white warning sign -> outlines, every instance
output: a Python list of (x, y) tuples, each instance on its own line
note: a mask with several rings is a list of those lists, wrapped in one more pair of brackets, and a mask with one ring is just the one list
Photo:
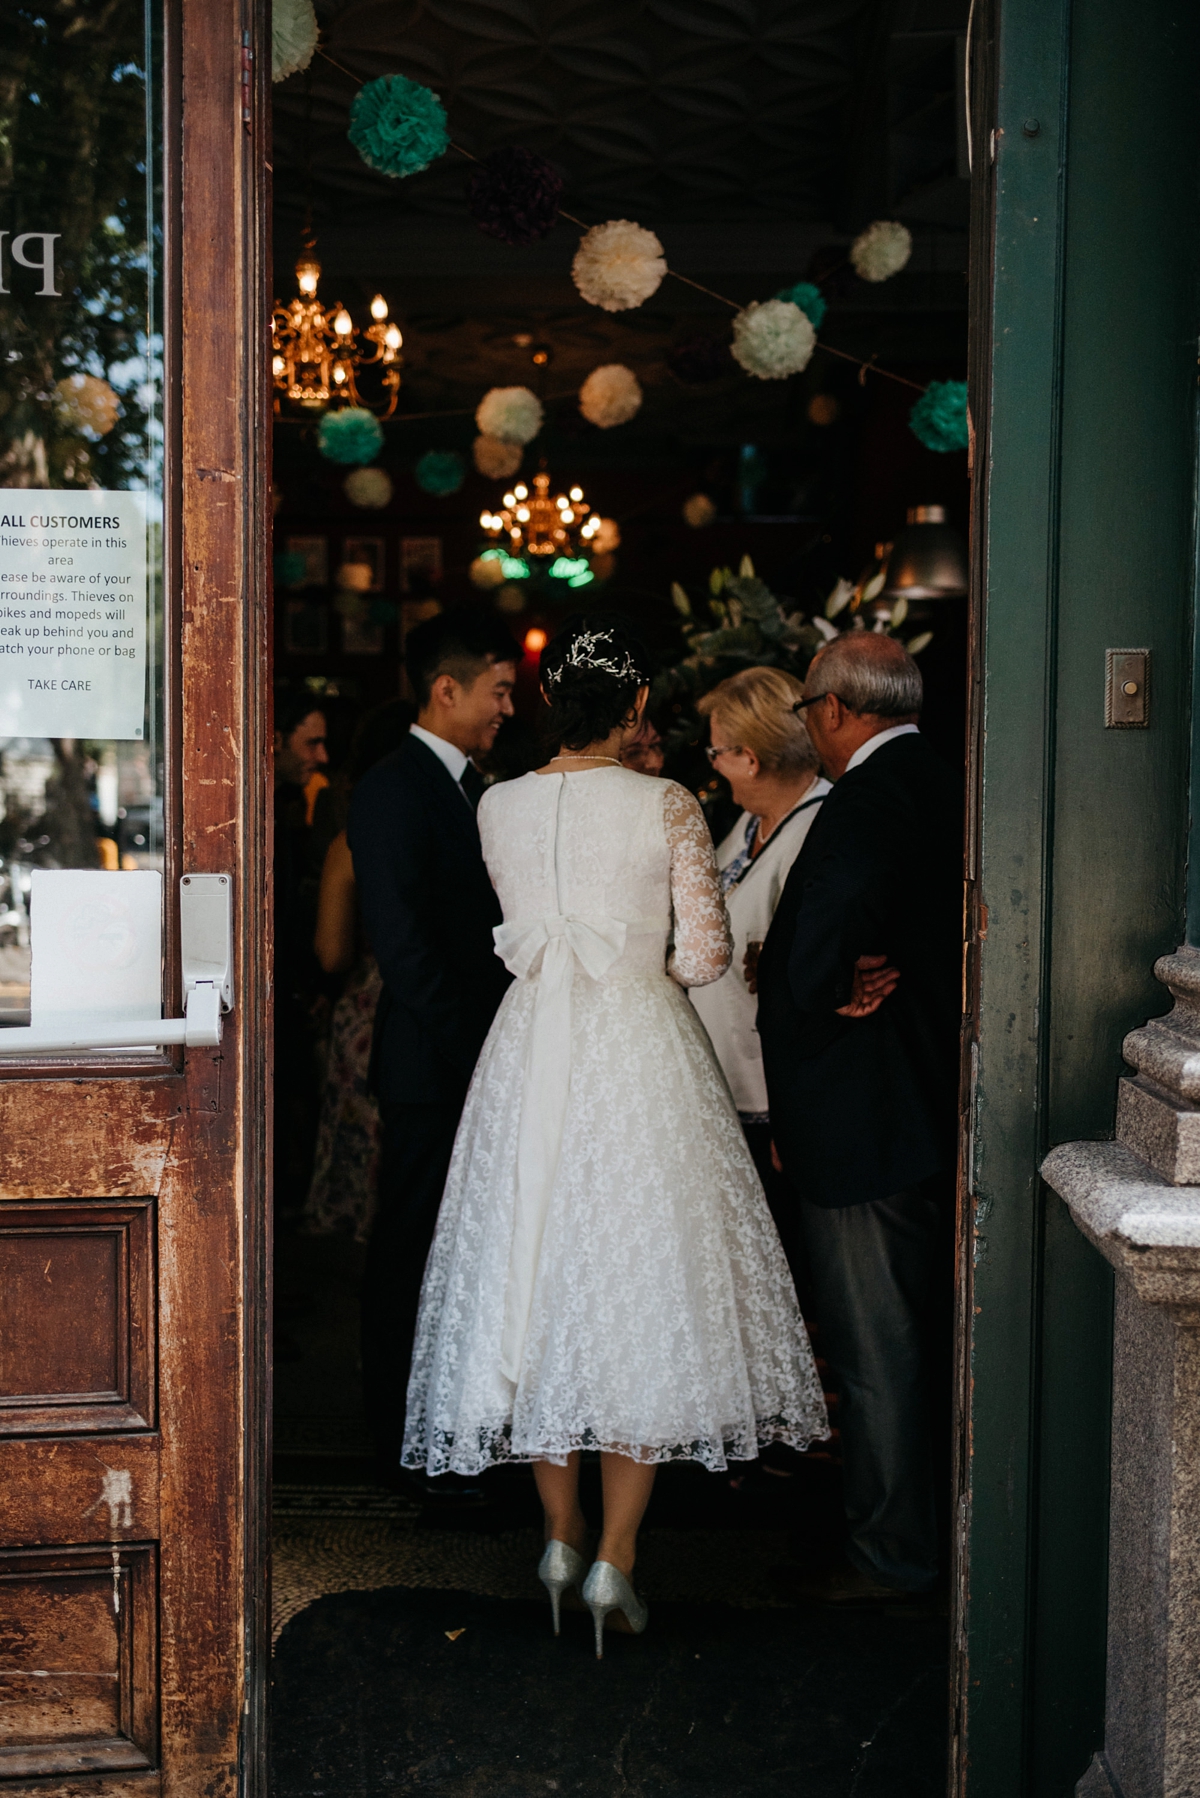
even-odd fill
[(0, 488), (0, 738), (19, 736), (134, 740), (143, 737), (147, 663), (147, 539), (145, 498), (141, 493)]

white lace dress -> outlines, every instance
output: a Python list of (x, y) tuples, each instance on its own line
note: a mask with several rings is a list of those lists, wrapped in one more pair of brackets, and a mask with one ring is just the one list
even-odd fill
[(478, 810), (484, 855), (504, 912), (497, 949), (515, 975), (484, 1046), (467, 1097), (425, 1276), (409, 1389), (403, 1464), (471, 1475), (501, 1460), (563, 1460), (575, 1448), (611, 1449), (649, 1463), (690, 1458), (716, 1470), (774, 1440), (800, 1447), (829, 1434), (823, 1398), (790, 1276), (725, 1080), (684, 989), (718, 979), (729, 963), (729, 930), (710, 837), (698, 804), (683, 787), (621, 768), (602, 768), (564, 775), (530, 775), (487, 791)]

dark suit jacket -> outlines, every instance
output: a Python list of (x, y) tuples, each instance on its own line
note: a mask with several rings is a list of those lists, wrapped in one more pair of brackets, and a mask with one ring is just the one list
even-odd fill
[(510, 977), (495, 952), (492, 930), (503, 918), (485, 867), (473, 808), (438, 757), (418, 739), (408, 736), (400, 748), (375, 765), (356, 786), (350, 805), (348, 836), (366, 933), (381, 970), (384, 988), (375, 1024), (373, 1081), (382, 1103), (422, 1103), (462, 1098), (487, 1033)]
[[(835, 1208), (883, 1198), (953, 1166), (956, 1132), (962, 909), (962, 805), (953, 776), (919, 734), (893, 739), (840, 779), (826, 798), (785, 886), (760, 958), (758, 1017), (774, 1138), (790, 1183), (804, 1198)], [(857, 957), (882, 952), (901, 971), (899, 985), (872, 1016), (861, 1019), (838, 1017), (836, 1008), (848, 1001)]]

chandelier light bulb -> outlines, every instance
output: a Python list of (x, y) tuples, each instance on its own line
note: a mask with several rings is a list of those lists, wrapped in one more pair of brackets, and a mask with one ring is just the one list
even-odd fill
[(503, 502), (506, 507), (511, 508), (516, 504), (516, 495), (512, 492), (506, 492), (503, 498)]
[(346, 380), (346, 371), (342, 364), (338, 363), (333, 366), (332, 373), (332, 377), (335, 384), (340, 385), (344, 384)]
[(569, 525), (575, 521), (575, 512), (568, 508), (562, 511), (561, 518), (563, 523)]
[(390, 323), (387, 327), (384, 334), (384, 342), (386, 347), (393, 352), (399, 350), (403, 342), (401, 330), (395, 323)]
[(349, 313), (342, 306), (335, 315), (333, 322), (335, 332), (342, 337), (349, 337), (353, 331), (353, 322)]
[(377, 321), (382, 321), (388, 317), (388, 303), (382, 294), (375, 294), (370, 303), (371, 316)]
[(519, 522), (524, 523), (528, 523), (530, 516), (530, 512), (528, 506), (520, 506), (517, 510), (516, 516)]
[(574, 502), (578, 502), (582, 500), (584, 496), (583, 491), (580, 487), (576, 486), (570, 489), (569, 496), (570, 500)]
[(301, 293), (307, 297), (313, 297), (317, 291), (321, 270), (319, 262), (313, 257), (302, 256), (297, 263), (296, 268), (297, 283)]
[(278, 380), (284, 375), (286, 366), (284, 358), (279, 355), (273, 356), (272, 367), (273, 376)]
[(528, 489), (524, 484), (520, 484), (514, 489), (515, 499), (523, 501), (528, 498)]

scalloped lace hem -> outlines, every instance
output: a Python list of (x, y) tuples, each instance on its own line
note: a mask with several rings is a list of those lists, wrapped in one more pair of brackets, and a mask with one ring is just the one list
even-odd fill
[(757, 1419), (753, 1437), (743, 1430), (717, 1440), (710, 1438), (669, 1445), (632, 1445), (627, 1442), (602, 1440), (591, 1428), (566, 1433), (538, 1446), (513, 1450), (511, 1419), (494, 1426), (481, 1426), (469, 1443), (446, 1432), (435, 1432), (432, 1443), (425, 1442), (421, 1431), (405, 1445), (400, 1464), (405, 1468), (425, 1471), (433, 1477), (448, 1472), (474, 1476), (497, 1464), (546, 1461), (563, 1466), (571, 1452), (587, 1450), (618, 1454), (648, 1465), (694, 1460), (713, 1473), (726, 1470), (730, 1461), (753, 1461), (767, 1444), (781, 1443), (803, 1453), (815, 1442), (830, 1440), (830, 1427), (816, 1428), (780, 1417)]

